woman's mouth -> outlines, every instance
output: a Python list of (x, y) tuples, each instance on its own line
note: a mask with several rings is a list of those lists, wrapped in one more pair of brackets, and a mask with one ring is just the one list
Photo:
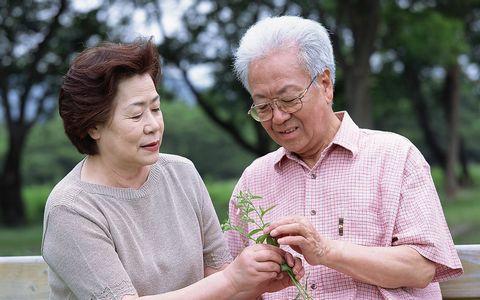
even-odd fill
[(159, 148), (159, 141), (157, 141), (144, 145), (142, 145), (141, 148), (151, 152), (158, 152)]

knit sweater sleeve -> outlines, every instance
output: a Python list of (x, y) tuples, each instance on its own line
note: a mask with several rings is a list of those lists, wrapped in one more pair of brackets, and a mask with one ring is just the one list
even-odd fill
[(136, 291), (115, 250), (114, 243), (109, 235), (108, 230), (95, 214), (88, 214), (63, 205), (51, 207), (45, 221), (45, 230), (42, 248), (42, 254), (50, 269), (51, 275), (58, 277), (67, 285), (77, 299), (120, 299), (125, 295), (135, 295)]

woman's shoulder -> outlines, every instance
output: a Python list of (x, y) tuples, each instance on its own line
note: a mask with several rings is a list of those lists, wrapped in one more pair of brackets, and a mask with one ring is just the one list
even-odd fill
[(193, 162), (187, 158), (182, 156), (171, 154), (164, 153), (160, 153), (159, 155), (159, 159), (156, 163), (161, 166), (164, 165), (188, 165), (193, 167)]
[(79, 168), (81, 168), (81, 161), (61, 180), (54, 186), (47, 199), (45, 211), (47, 211), (54, 207), (59, 206), (64, 206), (69, 207), (75, 203), (75, 199), (79, 197), (82, 193), (82, 190), (79, 177)]

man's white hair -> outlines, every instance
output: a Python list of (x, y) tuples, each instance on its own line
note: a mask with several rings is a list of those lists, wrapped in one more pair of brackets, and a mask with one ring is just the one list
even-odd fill
[(240, 44), (235, 54), (234, 69), (237, 76), (247, 90), (250, 91), (248, 84), (248, 77), (249, 65), (253, 60), (264, 57), (275, 50), (287, 49), (289, 47), (294, 47), (298, 48), (298, 56), (299, 60), (312, 77), (323, 72), (325, 69), (329, 69), (331, 78), (333, 84), (335, 81), (335, 67), (333, 50), (327, 30), (319, 23), (315, 21), (295, 16), (283, 16), (279, 17), (271, 17), (261, 20), (250, 27), (241, 39)]

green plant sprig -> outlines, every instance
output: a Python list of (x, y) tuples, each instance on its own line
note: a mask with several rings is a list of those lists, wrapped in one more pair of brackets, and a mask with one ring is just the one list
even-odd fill
[[(265, 209), (260, 206), (257, 208), (253, 203), (254, 200), (262, 199), (262, 196), (253, 195), (252, 193), (240, 191), (235, 197), (237, 198), (236, 207), (239, 211), (240, 218), (244, 223), (253, 225), (257, 227), (247, 232), (241, 227), (234, 225), (228, 220), (223, 224), (221, 225), (223, 232), (231, 230), (236, 231), (241, 235), (257, 244), (264, 244), (264, 243), (279, 247), (279, 245), (276, 239), (268, 234), (263, 234), (255, 238), (253, 236), (263, 231), (271, 224), (264, 221), (265, 215), (273, 209), (275, 208), (275, 205)], [(296, 279), (292, 269), (287, 263), (281, 263), (281, 271), (287, 273), (295, 287), (297, 288), (298, 293), (295, 299), (309, 300), (313, 299), (307, 291), (308, 287), (306, 282), (304, 286)], [(250, 216), (253, 212), (258, 218), (258, 221)]]

